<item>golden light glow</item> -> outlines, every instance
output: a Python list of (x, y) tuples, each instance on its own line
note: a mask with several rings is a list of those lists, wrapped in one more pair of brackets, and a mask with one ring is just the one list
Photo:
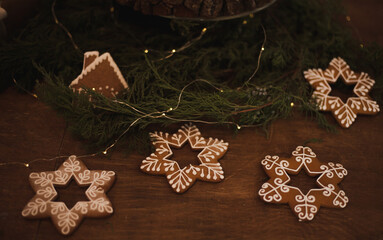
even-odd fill
[(26, 165), (24, 166), (28, 168), (29, 166), (29, 164), (28, 163), (23, 164)]
[(238, 130), (241, 129), (241, 126), (237, 125), (237, 128)]
[(106, 150), (102, 152), (104, 153), (103, 154), (107, 155), (105, 154), (107, 154), (107, 150)]
[(202, 32), (206, 32), (207, 30), (207, 28), (204, 28), (203, 27)]
[(146, 54), (149, 52), (148, 49), (145, 49), (144, 52)]
[(241, 23), (245, 25), (247, 24), (247, 20), (245, 20)]
[(346, 21), (350, 22), (351, 20), (350, 16), (346, 16)]
[(172, 49), (172, 53), (175, 53), (176, 51), (176, 49)]
[(290, 105), (292, 108), (294, 106), (294, 102), (291, 102)]
[(264, 51), (266, 49), (263, 47), (262, 46), (261, 51)]

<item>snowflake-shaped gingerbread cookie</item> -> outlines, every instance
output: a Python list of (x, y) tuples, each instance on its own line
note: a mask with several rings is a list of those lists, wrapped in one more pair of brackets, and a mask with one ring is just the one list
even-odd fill
[[(318, 69), (310, 69), (304, 72), (304, 76), (308, 82), (312, 85), (315, 90), (313, 94), (317, 101), (320, 110), (327, 111), (331, 111), (338, 122), (342, 127), (347, 128), (354, 122), (358, 114), (365, 114), (370, 115), (377, 114), (380, 110), (379, 105), (370, 98), (368, 94), (375, 82), (367, 73), (356, 73), (351, 70), (349, 66), (342, 58), (338, 57), (333, 59), (326, 70)], [(338, 97), (329, 95), (332, 90), (329, 83), (335, 83), (340, 76), (346, 85), (355, 85), (353, 91), (356, 97), (348, 97), (346, 104)]]
[[(157, 175), (165, 175), (173, 190), (178, 193), (182, 193), (189, 189), (197, 179), (204, 181), (215, 182), (221, 182), (224, 178), (224, 173), (220, 164), (218, 161), (226, 152), (229, 144), (221, 140), (211, 138), (207, 139), (203, 138), (198, 128), (190, 122), (181, 127), (177, 133), (171, 134), (159, 132), (150, 133), (155, 148), (155, 152), (141, 162), (141, 170), (147, 173)], [(181, 169), (179, 165), (176, 161), (170, 159), (173, 153), (170, 147), (180, 148), (188, 141), (193, 150), (202, 150), (198, 155), (200, 163), (199, 165), (193, 165), (191, 164)]]
[[(88, 170), (84, 163), (72, 155), (55, 171), (39, 172), (34, 172), (29, 175), (29, 180), (32, 187), (36, 193), (34, 197), (27, 203), (22, 212), (22, 216), (33, 219), (51, 218), (53, 223), (62, 235), (70, 235), (78, 226), (84, 217), (103, 217), (113, 214), (113, 209), (111, 203), (105, 193), (110, 189), (115, 179), (115, 172), (102, 170)], [(58, 195), (55, 189), (54, 185), (67, 186), (73, 176), (78, 185), (83, 186), (89, 186), (85, 193), (89, 201), (79, 201), (69, 210), (65, 203), (53, 201)]]
[[(321, 206), (335, 208), (344, 208), (347, 204), (349, 200), (344, 191), (339, 189), (338, 184), (347, 174), (346, 169), (340, 164), (335, 164), (331, 162), (327, 164), (323, 164), (316, 158), (316, 154), (308, 147), (299, 146), (292, 153), (292, 157), (287, 159), (280, 158), (277, 156), (267, 156), (261, 162), (265, 171), (270, 178), (266, 183), (264, 183), (258, 193), (264, 201), (274, 203), (288, 203), (292, 210), (296, 214), (300, 221), (304, 221), (312, 220)], [(305, 195), (299, 188), (288, 185), (291, 179), (289, 174), (295, 175), (299, 173), (303, 168), (309, 176), (319, 176), (316, 181), (318, 188), (312, 189)]]

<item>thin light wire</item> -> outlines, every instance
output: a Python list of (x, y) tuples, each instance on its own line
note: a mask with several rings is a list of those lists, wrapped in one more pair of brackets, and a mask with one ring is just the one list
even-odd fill
[(76, 50), (82, 53), (82, 51), (75, 42), (72, 35), (68, 29), (59, 21), (56, 15), (55, 10), (56, 1), (57, 0), (53, 1), (51, 9), (52, 15), (56, 24), (65, 31), (65, 32), (69, 38), (72, 44), (75, 49)]
[[(150, 113), (145, 113), (137, 109), (131, 105), (125, 102), (117, 101), (114, 102), (118, 103), (126, 106), (144, 115), (136, 119), (129, 125), (127, 129), (125, 129), (123, 133), (116, 138), (115, 141), (104, 150), (103, 153), (106, 154), (108, 150), (115, 146), (118, 142), (130, 129), (135, 124), (142, 119), (147, 117), (152, 118), (156, 118), (167, 117), (166, 113), (177, 110), (181, 102), (182, 96), (186, 89), (187, 88), (191, 85), (197, 82), (204, 82), (208, 84), (217, 90), (221, 92), (223, 91), (223, 90), (215, 86), (211, 83), (208, 81), (204, 79), (196, 79), (194, 80), (183, 87), (178, 96), (178, 100), (176, 106), (163, 111), (157, 111)], [(157, 116), (152, 116), (155, 115)], [(202, 120), (197, 120), (200, 121)]]
[(15, 78), (13, 78), (13, 82), (14, 82), (16, 87), (22, 90), (28, 94), (32, 96), (37, 99), (38, 99), (38, 96), (36, 94), (29, 91), (20, 85), (18, 83)]
[(264, 39), (262, 44), (261, 47), (258, 57), (257, 66), (253, 73), (248, 79), (241, 87), (242, 88), (250, 82), (254, 77), (258, 71), (260, 67), (260, 63), (263, 51), (265, 50), (265, 45), (267, 40), (267, 36), (266, 31), (262, 23), (261, 25), (264, 35)]
[[(175, 53), (184, 51), (184, 50), (188, 48), (197, 42), (202, 39), (202, 38), (206, 33), (208, 28), (206, 27), (205, 27), (201, 30), (200, 35), (188, 41), (183, 45), (180, 47), (176, 49), (173, 49), (169, 51), (166, 52), (170, 53), (168, 55), (157, 60), (155, 61), (161, 61), (169, 58), (173, 56)], [(214, 24), (212, 27), (208, 27), (210, 28), (214, 27)], [(147, 53), (146, 51), (145, 49), (145, 53)]]
[[(237, 123), (229, 121), (213, 122), (215, 121), (206, 121), (198, 119), (179, 119), (168, 116), (165, 114), (178, 109), (182, 100), (182, 97), (186, 89), (193, 84), (197, 82), (203, 82), (211, 86), (220, 92), (223, 92), (224, 90), (215, 86), (207, 80), (203, 79), (196, 79), (183, 87), (180, 92), (177, 99), (178, 99), (176, 106), (175, 106), (163, 111), (157, 111), (149, 113), (144, 112), (127, 103), (118, 100), (114, 100), (113, 102), (121, 104), (130, 108), (143, 115), (136, 119), (129, 125), (127, 129), (115, 139), (113, 143), (106, 147), (105, 150), (90, 154), (83, 155), (77, 156), (80, 158), (96, 156), (102, 153), (105, 154), (118, 143), (121, 138), (139, 121), (144, 118), (148, 117), (154, 119), (163, 117), (173, 121), (182, 122), (195, 122), (207, 124), (228, 124), (236, 126), (238, 129), (252, 127), (257, 127), (257, 125), (238, 125)], [(13, 164), (16, 165), (22, 165), (26, 167), (35, 162), (42, 161), (51, 161), (62, 158), (66, 158), (70, 156), (57, 156), (52, 158), (47, 158), (35, 159), (25, 163), (16, 162), (12, 162), (0, 163), (0, 166), (9, 165)], [(262, 54), (267, 39), (266, 34), (265, 28), (261, 24), (264, 34), (264, 39), (258, 59), (257, 67), (253, 73), (245, 83), (242, 87), (247, 84), (253, 78), (257, 72), (260, 66), (260, 62)], [(72, 36), (65, 26), (60, 23), (57, 18), (54, 9), (56, 1), (54, 1), (52, 5), (52, 14), (54, 18), (56, 23), (66, 32), (72, 42), (75, 49), (81, 51), (74, 41)], [(177, 50), (173, 51), (166, 58), (173, 56), (175, 52), (184, 50), (202, 38), (206, 31), (205, 27), (201, 32), (201, 33), (198, 37), (189, 41)], [(238, 113), (261, 109), (262, 108), (268, 106), (273, 103), (268, 103), (261, 106), (239, 112)], [(23, 89), (28, 93), (35, 97), (35, 95)], [(14, 79), (15, 84), (17, 84), (16, 80)]]

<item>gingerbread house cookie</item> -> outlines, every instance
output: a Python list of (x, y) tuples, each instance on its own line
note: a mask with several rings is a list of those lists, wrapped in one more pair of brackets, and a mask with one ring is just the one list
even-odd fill
[(83, 68), (82, 73), (68, 86), (71, 88), (78, 91), (81, 91), (85, 88), (90, 89), (96, 91), (109, 98), (113, 98), (124, 90), (128, 89), (128, 85), (123, 76), (120, 70), (115, 62), (109, 53), (105, 53), (100, 56), (98, 51), (91, 51), (84, 54)]
[[(270, 178), (266, 183), (264, 183), (258, 193), (264, 201), (272, 203), (284, 203), (288, 204), (300, 221), (307, 221), (312, 220), (321, 207), (340, 208), (345, 208), (349, 200), (344, 191), (338, 187), (338, 183), (342, 181), (347, 174), (346, 170), (341, 164), (337, 164), (330, 162), (326, 164), (321, 163), (317, 158), (315, 153), (308, 147), (299, 146), (292, 153), (292, 157), (288, 158), (281, 158), (277, 156), (266, 156), (261, 162), (265, 171)], [(291, 180), (290, 175), (297, 175), (303, 168), (309, 176), (318, 177), (316, 183), (318, 187), (310, 190), (305, 195), (300, 189), (288, 184)]]
[[(141, 162), (141, 170), (149, 174), (158, 175), (165, 175), (170, 185), (175, 192), (182, 193), (188, 190), (194, 183), (197, 179), (199, 180), (211, 182), (221, 182), (224, 178), (224, 173), (220, 164), (218, 161), (225, 154), (228, 149), (228, 143), (221, 140), (211, 138), (207, 139), (203, 138), (198, 128), (194, 124), (190, 123), (181, 127), (177, 133), (171, 134), (160, 132), (151, 133), (150, 135), (153, 140), (153, 144), (155, 147), (155, 152)], [(199, 150), (198, 158), (200, 163), (199, 165), (193, 165), (191, 164), (181, 169), (178, 163), (170, 158), (173, 154), (171, 147), (177, 148), (181, 148), (187, 141), (193, 150)]]
[[(38, 172), (34, 172), (29, 175), (29, 180), (32, 187), (36, 194), (27, 204), (22, 211), (22, 216), (27, 218), (34, 219), (50, 218), (55, 226), (62, 235), (70, 235), (80, 224), (84, 217), (89, 217), (96, 218), (103, 217), (113, 214), (112, 204), (106, 195), (106, 193), (111, 187), (115, 179), (115, 172), (103, 170), (88, 170), (84, 163), (75, 156), (70, 156), (56, 171)], [(79, 186), (89, 186), (85, 193), (89, 201), (79, 201), (69, 210), (64, 202), (57, 202), (53, 200), (57, 198), (58, 194), (54, 186), (67, 186), (73, 177)]]
[[(375, 100), (374, 102), (368, 94), (375, 82), (367, 73), (356, 73), (351, 70), (349, 66), (342, 58), (338, 57), (333, 59), (330, 63), (329, 67), (325, 70), (319, 69), (310, 69), (304, 72), (304, 76), (306, 79), (315, 90), (313, 96), (317, 101), (320, 110), (327, 111), (331, 111), (339, 124), (345, 128), (349, 128), (356, 118), (358, 114), (363, 114), (372, 115), (377, 114), (380, 110), (379, 106)], [(330, 95), (331, 89), (330, 84), (335, 83), (340, 77), (346, 85), (355, 85), (353, 92), (356, 96), (348, 98), (345, 104), (339, 97)]]

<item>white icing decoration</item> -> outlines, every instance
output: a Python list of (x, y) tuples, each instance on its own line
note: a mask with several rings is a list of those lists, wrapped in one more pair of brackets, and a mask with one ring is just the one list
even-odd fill
[(167, 176), (168, 180), (169, 178), (169, 183), (170, 183), (173, 189), (175, 189), (176, 192), (180, 192), (181, 189), (186, 189), (187, 185), (188, 187), (192, 181), (192, 177), (191, 179), (187, 174), (185, 174), (184, 170), (186, 167), (185, 168), (177, 170), (177, 171)]
[(160, 171), (160, 166), (161, 168), (162, 163), (160, 163), (157, 157), (153, 152), (150, 157), (148, 157), (144, 160), (143, 160), (141, 165), (140, 168), (142, 169), (146, 168), (146, 171)]
[(317, 213), (318, 209), (315, 205), (309, 203), (314, 203), (316, 199), (315, 198), (315, 197), (311, 195), (311, 196), (307, 194), (308, 195), (296, 195), (295, 198), (296, 201), (303, 204), (299, 204), (295, 205), (294, 210), (294, 211), (298, 213), (298, 216), (300, 220), (311, 220), (314, 218), (314, 214)]
[(104, 193), (104, 190), (101, 188), (96, 186), (92, 186), (88, 188), (86, 192), (87, 196), (89, 196), (90, 200), (91, 199), (95, 198), (98, 194), (100, 194)]
[(43, 213), (45, 212), (47, 208), (47, 202), (40, 198), (36, 198), (35, 201), (30, 201), (27, 205), (22, 212), (22, 216), (26, 217), (27, 216), (35, 216), (39, 213)]
[(105, 212), (109, 213), (113, 213), (113, 209), (110, 205), (110, 202), (106, 200), (103, 198), (99, 198), (95, 200), (90, 202), (90, 209), (93, 210), (97, 210), (97, 211), (102, 213)]
[(221, 140), (209, 138), (208, 142), (205, 144), (207, 144), (207, 148), (206, 146), (201, 153), (198, 154), (198, 158), (202, 161), (200, 162), (210, 162), (213, 160), (223, 152), (227, 150), (228, 145), (229, 144), (222, 141), (224, 140)]
[(75, 210), (79, 210), (81, 213), (82, 214), (87, 214), (88, 212), (88, 210), (89, 206), (87, 202), (77, 202), (75, 206), (74, 207)]
[[(86, 52), (83, 57), (87, 57), (92, 55), (96, 56), (96, 59), (86, 67), (84, 68), (82, 72), (76, 79), (72, 81), (69, 87), (73, 87), (75, 85), (79, 84), (79, 81), (85, 77), (90, 71), (95, 70), (96, 66), (100, 64), (100, 63), (104, 61), (108, 61), (109, 65), (114, 71), (120, 82), (125, 89), (128, 89), (128, 85), (121, 72), (117, 65), (111, 56), (110, 53), (105, 53), (100, 56), (98, 56), (98, 52), (94, 51), (92, 52)], [(106, 89), (108, 89), (108, 86), (106, 86)], [(84, 63), (85, 65), (85, 60)]]
[[(369, 99), (368, 94), (375, 82), (368, 74), (363, 72), (357, 75), (347, 64), (342, 58), (338, 57), (333, 59), (329, 65), (337, 70), (329, 68), (324, 71), (320, 69), (310, 69), (304, 72), (304, 76), (309, 83), (313, 86), (315, 90), (313, 94), (317, 101), (320, 110), (327, 111), (332, 111), (339, 123), (344, 127), (348, 128), (355, 120), (358, 113), (363, 114), (374, 114), (380, 111), (379, 105), (374, 101)], [(340, 76), (347, 85), (355, 84), (353, 91), (357, 97), (350, 97), (345, 104), (339, 97), (329, 96), (331, 89), (330, 85), (327, 83), (335, 83)]]
[(70, 173), (77, 172), (81, 170), (80, 164), (79, 161), (78, 162), (74, 156), (70, 156), (68, 160), (63, 163), (63, 166), (65, 166), (64, 171)]
[(44, 187), (50, 184), (52, 184), (53, 178), (54, 178), (53, 174), (49, 173), (41, 172), (40, 174), (38, 173), (31, 173), (29, 177), (31, 178), (29, 179), (36, 179), (33, 183), (41, 186)]
[(76, 227), (76, 222), (79, 218), (79, 216), (77, 213), (70, 211), (66, 211), (68, 212), (64, 212), (57, 215), (58, 221), (58, 225), (61, 229), (61, 232), (65, 235), (69, 233), (72, 228)]
[[(224, 179), (223, 171), (221, 166), (218, 162), (218, 159), (228, 150), (228, 143), (221, 140), (210, 138), (207, 140), (201, 136), (201, 134), (197, 127), (191, 123), (189, 123), (182, 126), (177, 133), (171, 134), (160, 132), (149, 133), (152, 140), (152, 142), (156, 147), (155, 152), (142, 161), (140, 168), (147, 173), (166, 175), (169, 183), (176, 192), (183, 192), (193, 184), (196, 179), (216, 182)], [(191, 164), (181, 169), (176, 161), (169, 159), (173, 153), (170, 146), (173, 146), (179, 148), (183, 146), (188, 141), (192, 149), (201, 150), (201, 151), (197, 156), (200, 162), (199, 166)]]
[(67, 182), (69, 177), (68, 173), (67, 173), (60, 171), (56, 171), (54, 172), (55, 176), (54, 183), (57, 184), (65, 184)]
[[(38, 216), (39, 213), (43, 213), (47, 214), (53, 218), (57, 217), (58, 221), (56, 227), (59, 228), (60, 232), (65, 235), (73, 231), (83, 217), (86, 216), (89, 210), (95, 211), (101, 216), (105, 216), (112, 213), (113, 209), (106, 195), (103, 186), (109, 184), (115, 174), (113, 171), (90, 171), (74, 156), (70, 156), (62, 165), (58, 170), (50, 172), (32, 173), (30, 175), (31, 184), (36, 188), (36, 195), (25, 207), (21, 214), (25, 217)], [(85, 193), (89, 200), (90, 201), (77, 202), (72, 209), (69, 210), (64, 202), (53, 202), (52, 200), (57, 194), (52, 184), (65, 185), (70, 181), (73, 176), (79, 185), (90, 185)], [(50, 211), (47, 211), (48, 204), (50, 207)]]
[(51, 202), (51, 214), (56, 215), (61, 212), (65, 212), (63, 211), (68, 210), (66, 206), (63, 202)]
[(50, 186), (46, 187), (47, 188), (37, 190), (36, 193), (39, 195), (43, 195), (43, 197), (47, 199), (48, 198), (50, 198), (56, 195), (58, 193), (51, 187)]
[[(340, 164), (335, 164), (330, 162), (326, 165), (320, 165), (318, 169), (311, 169), (316, 166), (313, 161), (318, 161), (314, 152), (309, 147), (298, 146), (295, 151), (291, 152), (293, 157), (287, 160), (281, 159), (277, 156), (273, 156), (267, 155), (261, 162), (266, 172), (277, 176), (262, 185), (262, 186), (258, 193), (265, 202), (281, 202), (293, 204), (289, 198), (283, 199), (282, 195), (293, 190), (298, 193), (294, 198), (297, 204), (295, 204), (293, 209), (300, 220), (312, 220), (318, 209), (315, 205), (322, 204), (317, 202), (316, 198), (312, 194), (316, 192), (320, 192), (332, 202), (333, 207), (339, 207), (343, 208), (348, 204), (348, 199), (343, 190), (337, 190), (333, 184), (326, 185), (322, 184), (322, 179), (332, 179), (336, 177), (341, 180), (347, 175), (347, 170)], [(316, 182), (319, 188), (311, 189), (306, 195), (302, 193), (300, 189), (296, 187), (287, 185), (291, 179), (287, 171), (290, 172), (297, 173), (302, 170), (303, 167), (310, 176), (318, 175)], [(333, 181), (338, 182), (338, 180)]]

